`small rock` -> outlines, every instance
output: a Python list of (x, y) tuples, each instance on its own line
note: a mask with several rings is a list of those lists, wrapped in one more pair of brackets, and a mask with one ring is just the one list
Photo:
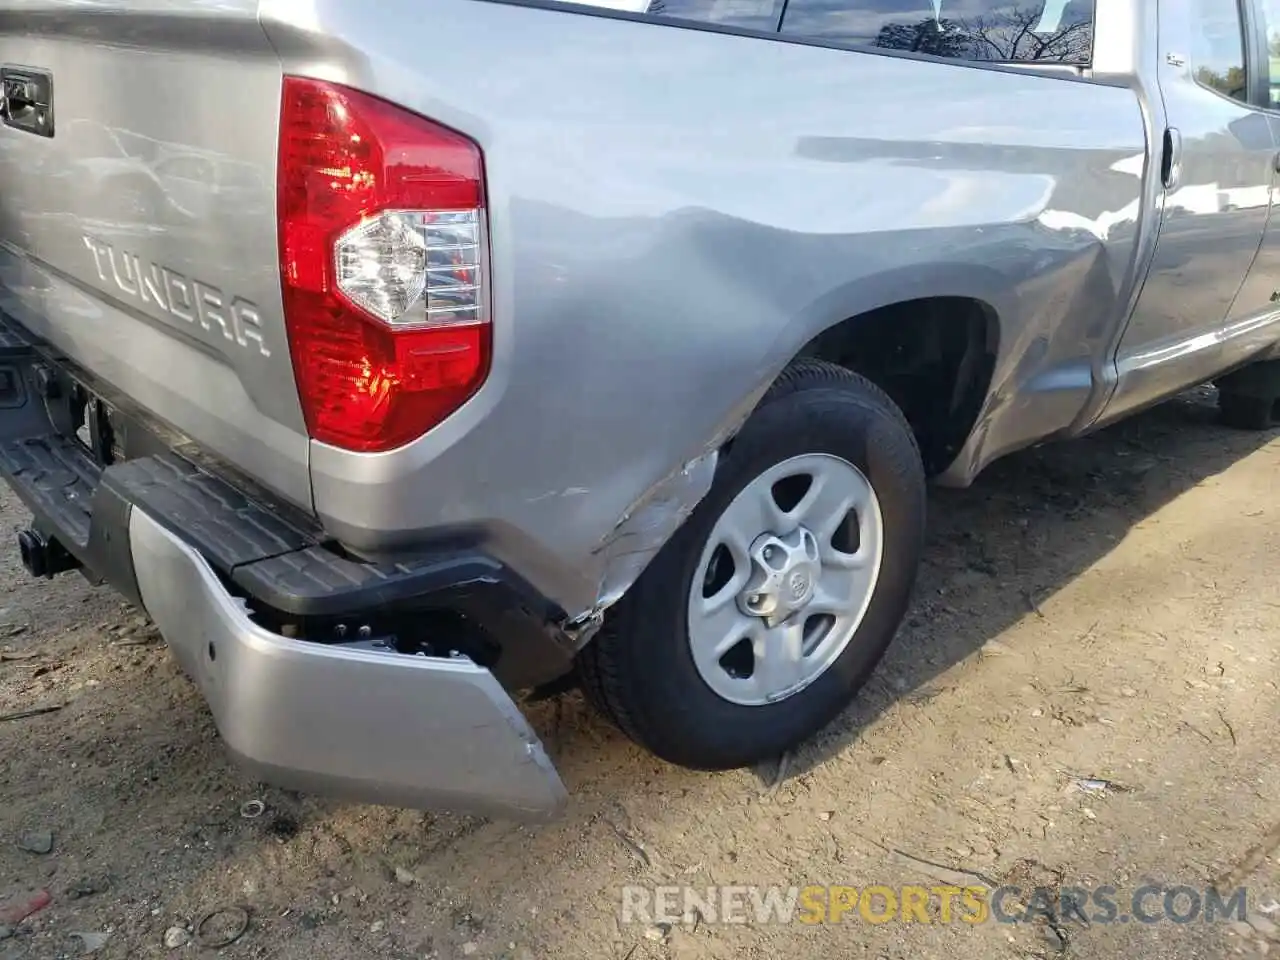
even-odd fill
[(1121, 688), (1121, 692), (1122, 696), (1130, 698), (1137, 696), (1137, 690), (1131, 687), (1126, 686)]
[(1260, 957), (1265, 957), (1269, 955), (1271, 944), (1266, 940), (1259, 939), (1255, 945), (1257, 952)]
[(1082, 812), (1085, 817), (1090, 820), (1096, 820), (1097, 818), (1096, 813), (1092, 810), (1088, 808), (1083, 808)]
[[(96, 881), (88, 879), (81, 879), (68, 886), (65, 892), (67, 897), (72, 900), (79, 899), (93, 895), (100, 892), (100, 886)], [(101, 886), (105, 887), (105, 883)]]
[(397, 866), (394, 871), (396, 881), (401, 884), (407, 886), (413, 886), (417, 881), (417, 876), (405, 868)]
[(1245, 937), (1252, 937), (1254, 932), (1250, 924), (1243, 921), (1236, 920), (1229, 923), (1228, 928), (1231, 932), (1238, 936)]
[(470, 956), (475, 954), (479, 949), (478, 944), (473, 941), (468, 941), (462, 945), (462, 951), (464, 955)]
[(370, 927), (370, 933), (379, 933), (385, 928), (385, 921), (381, 920), (377, 920), (372, 923)]
[(81, 954), (89, 954), (94, 953), (101, 949), (107, 943), (111, 936), (109, 933), (93, 932), (72, 932), (71, 936), (80, 940), (82, 944)]
[(53, 833), (48, 830), (34, 830), (22, 834), (17, 841), (17, 846), (24, 851), (36, 854), (49, 854), (53, 847)]
[(833, 816), (833, 811), (824, 811), (820, 812), (818, 816), (821, 821), (830, 821)]
[(181, 947), (188, 943), (190, 939), (190, 935), (184, 927), (178, 926), (172, 926), (165, 931), (163, 941), (165, 946), (170, 949), (176, 949)]
[(1259, 934), (1266, 937), (1274, 937), (1278, 931), (1277, 925), (1270, 920), (1261, 916), (1251, 915), (1247, 918), (1250, 926)]
[(14, 927), (4, 924), (0, 924), (0, 942), (11, 938), (14, 934)]
[(1044, 713), (1043, 709), (1039, 708), (1036, 708), (1031, 711), (1030, 716), (1034, 718), (1038, 718), (1043, 717)]
[(643, 936), (648, 940), (655, 942), (660, 942), (665, 941), (671, 928), (666, 924), (656, 924), (646, 929)]

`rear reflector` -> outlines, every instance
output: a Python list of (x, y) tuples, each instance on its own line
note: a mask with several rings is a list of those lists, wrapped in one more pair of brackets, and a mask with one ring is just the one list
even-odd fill
[(284, 82), (279, 158), (278, 215), (285, 316), (298, 390), (311, 437), (348, 450), (374, 452), (395, 448), (416, 439), (459, 408), (484, 383), (490, 359), (482, 157), (478, 146), (458, 133), (365, 94), (326, 82), (289, 77)]

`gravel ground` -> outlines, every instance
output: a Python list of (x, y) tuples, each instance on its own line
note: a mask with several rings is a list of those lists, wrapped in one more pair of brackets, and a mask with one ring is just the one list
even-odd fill
[[(0, 936), (0, 960), (61, 957), (406, 958), (907, 958), (1147, 957), (1163, 960), (1280, 954), (1279, 913), (1280, 773), (1273, 750), (1280, 730), (1280, 591), (1275, 588), (1280, 542), (1280, 435), (1231, 432), (1214, 424), (1210, 393), (1200, 391), (1085, 440), (1026, 452), (996, 464), (969, 491), (934, 491), (928, 555), (912, 613), (890, 656), (854, 706), (828, 731), (777, 767), (719, 775), (690, 774), (648, 757), (595, 717), (575, 694), (529, 708), (573, 795), (567, 816), (544, 828), (350, 805), (286, 793), (246, 780), (225, 760), (208, 713), (142, 615), (74, 576), (33, 583), (8, 547), (0, 561), (0, 715), (54, 705), (62, 709), (0, 724), (0, 916), (44, 889), (53, 902)], [(1112, 885), (1124, 916), (1132, 892), (1146, 883), (1205, 888), (1247, 886), (1247, 922), (1074, 923), (1060, 900), (1025, 923), (866, 922), (855, 909), (842, 924), (719, 923), (701, 913), (669, 928), (621, 920), (622, 887), (741, 885), (1015, 885), (1020, 888)], [(8, 493), (0, 497), (0, 527), (17, 531), (26, 517)], [(229, 947), (208, 946), (238, 928), (243, 908), (249, 925)], [(256, 798), (264, 812), (246, 819), (240, 807)]]

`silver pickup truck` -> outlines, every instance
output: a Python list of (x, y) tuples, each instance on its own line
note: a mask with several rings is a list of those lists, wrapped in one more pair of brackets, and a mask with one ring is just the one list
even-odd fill
[(575, 684), (631, 737), (664, 759), (701, 770), (743, 766), (791, 749), (844, 709), (891, 642), (908, 602), (922, 547), (926, 479), (964, 486), (992, 459), (1032, 443), (1083, 434), (1194, 385), (1214, 380), (1229, 424), (1266, 429), (1280, 412), (1280, 0), (656, 0), (595, 5), (523, 0), (0, 0), (0, 470), (34, 515), (18, 546), (32, 575), (78, 569), (143, 606), (206, 698), (229, 750), (267, 781), (376, 802), (545, 818), (563, 806), (566, 790), (514, 698)]

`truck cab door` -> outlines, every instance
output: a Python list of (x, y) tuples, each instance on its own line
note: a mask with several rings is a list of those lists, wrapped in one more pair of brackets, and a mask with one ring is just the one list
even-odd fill
[[(1280, 149), (1276, 156), (1276, 176), (1273, 185), (1270, 215), (1258, 254), (1238, 297), (1239, 309), (1260, 311), (1258, 336), (1269, 344), (1280, 338), (1280, 280), (1280, 211), (1276, 208), (1280, 199)], [(1255, 6), (1262, 21), (1260, 31), (1265, 38), (1267, 56), (1266, 97), (1268, 116), (1276, 142), (1280, 145), (1280, 0), (1257, 0)]]
[[(1253, 346), (1266, 346), (1280, 338), (1280, 210), (1276, 207), (1280, 198), (1280, 175), (1273, 185), (1270, 213), (1258, 253), (1232, 310), (1232, 316), (1256, 323), (1256, 329), (1252, 333), (1250, 339)], [(1280, 144), (1280, 117), (1269, 117), (1273, 132)], [(1280, 167), (1280, 153), (1277, 153), (1277, 166)]]
[(1163, 142), (1152, 145), (1163, 186), (1162, 222), (1153, 261), (1116, 355), (1118, 384), (1102, 423), (1211, 377), (1231, 361), (1227, 355), (1243, 344), (1224, 342), (1223, 330), (1237, 324), (1248, 324), (1269, 309), (1268, 294), (1247, 283), (1269, 216), (1279, 143), (1269, 117), (1256, 103), (1261, 89), (1253, 72), (1259, 67), (1252, 27), (1237, 0), (1160, 0), (1157, 80), (1167, 116)]

